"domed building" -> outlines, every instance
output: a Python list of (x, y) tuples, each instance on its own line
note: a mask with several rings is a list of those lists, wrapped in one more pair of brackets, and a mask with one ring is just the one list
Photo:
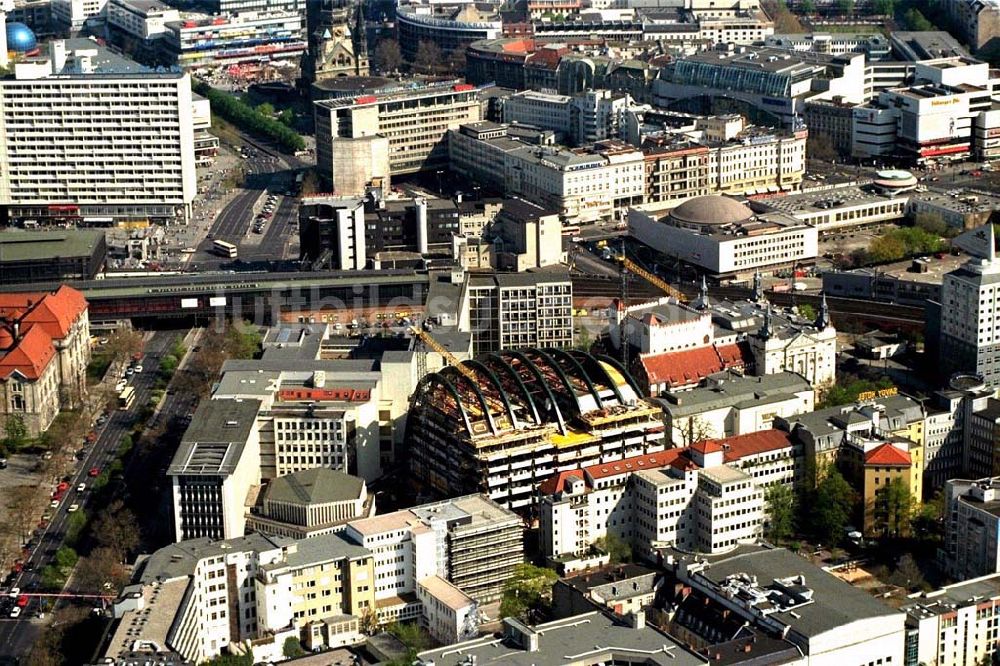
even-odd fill
[(721, 228), (746, 223), (754, 217), (753, 211), (745, 205), (731, 198), (718, 195), (705, 195), (692, 198), (686, 201), (672, 210), (669, 215), (672, 221), (676, 226), (705, 233), (714, 233)]
[(37, 54), (38, 50), (37, 40), (34, 33), (27, 25), (17, 22), (12, 22), (6, 24), (6, 30), (7, 48), (12, 57)]
[(756, 213), (749, 206), (734, 198), (715, 194), (693, 197), (670, 209), (661, 204), (632, 207), (629, 212), (629, 231), (632, 236), (661, 253), (696, 267), (703, 275), (717, 282), (748, 280), (758, 271), (766, 273), (783, 268), (802, 267), (813, 263), (817, 255), (818, 241), (817, 229), (783, 212)]

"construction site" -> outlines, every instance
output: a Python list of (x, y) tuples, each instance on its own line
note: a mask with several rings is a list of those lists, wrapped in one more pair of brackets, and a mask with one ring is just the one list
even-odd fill
[(529, 513), (536, 501), (536, 486), (556, 472), (664, 450), (665, 441), (660, 409), (646, 400), (616, 360), (576, 350), (530, 348), (483, 355), (474, 360), (460, 362), (424, 376), (412, 397), (406, 435), (414, 480), (427, 492), (449, 496), (480, 492), (504, 507)]

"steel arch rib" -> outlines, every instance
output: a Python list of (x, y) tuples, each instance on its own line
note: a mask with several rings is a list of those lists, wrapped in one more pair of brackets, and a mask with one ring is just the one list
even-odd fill
[(546, 382), (544, 377), (533, 361), (522, 353), (517, 351), (500, 351), (501, 358), (506, 354), (526, 365), (531, 373), (535, 376), (550, 401), (555, 412), (561, 433), (565, 435), (567, 430), (565, 421), (552, 390)]
[(455, 375), (456, 380), (466, 382), (473, 390), (483, 410), (492, 433), (495, 435), (499, 434), (498, 429), (491, 413), (485, 397), (477, 383), (466, 377), (463, 373), (453, 366), (447, 366), (438, 373), (443, 375), (447, 371), (451, 374)]
[(553, 369), (554, 369), (576, 405), (577, 413), (581, 413), (579, 401), (567, 375), (555, 360), (543, 350), (535, 348), (531, 348), (525, 351), (536, 353)]
[(436, 382), (445, 388), (453, 397), (460, 412), (467, 431), (470, 436), (474, 435), (471, 421), (462, 403), (461, 397), (454, 385), (445, 377), (439, 373), (431, 373), (424, 378), (420, 383), (415, 393), (420, 393), (425, 392), (430, 384)]
[(502, 371), (514, 380), (525, 399), (527, 404), (530, 408), (536, 424), (541, 424), (541, 419), (537, 407), (534, 400), (520, 376), (499, 354), (493, 353), (487, 353), (484, 358), (484, 364), (489, 361), (494, 362), (487, 366), (488, 367), (497, 364)]
[(564, 350), (556, 348), (550, 348), (545, 351), (551, 354), (555, 361), (555, 357), (564, 358), (570, 362), (574, 369), (578, 370), (582, 378), (586, 384), (591, 394), (595, 399), (598, 408), (603, 408), (603, 401), (598, 390), (589, 377), (586, 371), (578, 361)]
[(519, 427), (519, 421), (515, 413), (506, 391), (503, 388), (494, 372), (484, 364), (477, 360), (466, 360), (465, 365), (479, 369), (485, 374), (497, 389), (500, 396), (505, 406), (511, 421), (515, 428)]
[(625, 405), (625, 400), (616, 384), (605, 367), (595, 358), (591, 354), (577, 350), (569, 350), (566, 352), (576, 358), (582, 358), (584, 362), (591, 363), (597, 366), (601, 373), (607, 380), (609, 385), (615, 394), (621, 405)]

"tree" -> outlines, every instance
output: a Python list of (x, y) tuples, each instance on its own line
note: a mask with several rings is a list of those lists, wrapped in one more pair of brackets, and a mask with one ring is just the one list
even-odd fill
[(918, 589), (928, 587), (922, 572), (911, 554), (905, 553), (897, 560), (895, 569), (889, 577), (888, 582), (910, 590)]
[(203, 662), (202, 666), (254, 666), (254, 659), (252, 653), (246, 653), (242, 654), (221, 654), (209, 660)]
[(807, 15), (815, 13), (816, 9), (815, 4), (813, 0), (802, 0), (799, 6), (801, 13)]
[(767, 526), (767, 535), (775, 544), (779, 544), (793, 535), (794, 531), (794, 520), (796, 508), (796, 499), (793, 490), (785, 484), (777, 483), (768, 488), (765, 498), (768, 519)]
[(811, 305), (807, 303), (802, 303), (797, 306), (798, 310), (799, 316), (809, 321), (815, 321), (817, 314), (815, 308)]
[(844, 15), (849, 16), (853, 16), (855, 9), (855, 0), (837, 0), (837, 6), (840, 12)]
[(408, 665), (415, 661), (418, 653), (426, 649), (430, 646), (430, 638), (426, 631), (416, 623), (403, 623), (395, 621), (386, 628), (386, 632), (391, 634), (397, 638), (407, 649), (407, 658), (401, 663)]
[(761, 4), (774, 23), (775, 32), (781, 34), (806, 32), (798, 18), (789, 9), (783, 0), (767, 0)]
[(41, 500), (38, 488), (34, 486), (19, 486), (11, 489), (7, 506), (9, 518), (17, 530), (19, 538), (23, 541), (27, 540), (38, 515), (37, 510)]
[(393, 73), (397, 72), (402, 63), (402, 57), (399, 44), (396, 40), (388, 39), (381, 39), (378, 44), (375, 54), (375, 58), (379, 68), (382, 73)]
[(927, 19), (919, 9), (912, 7), (904, 13), (904, 22), (911, 31), (931, 31), (936, 28)]
[(873, 6), (876, 14), (887, 16), (892, 16), (895, 12), (895, 0), (875, 0)]
[(932, 235), (943, 237), (951, 237), (955, 235), (958, 230), (946, 223), (940, 214), (931, 212), (921, 212), (916, 215), (914, 219), (914, 226)]
[(500, 616), (505, 617), (514, 617), (524, 621), (532, 622), (530, 616), (547, 611), (551, 598), (551, 590), (558, 577), (555, 571), (547, 568), (540, 567), (527, 563), (523, 563), (516, 566), (513, 576), (506, 581), (504, 586), (500, 610)]
[(307, 196), (321, 192), (321, 185), (319, 181), (319, 177), (315, 169), (312, 168), (305, 171), (300, 194), (303, 196)]
[(112, 368), (121, 368), (137, 353), (142, 351), (144, 344), (142, 334), (130, 328), (117, 328), (108, 338), (108, 343), (103, 346), (103, 352), (110, 356)]
[(74, 577), (74, 587), (84, 592), (105, 594), (109, 592), (108, 587), (110, 585), (112, 593), (119, 591), (127, 583), (129, 575), (127, 568), (117, 560), (117, 555), (110, 548), (103, 546), (94, 549), (89, 555), (80, 559), (77, 565)]
[(117, 562), (123, 563), (127, 560), (128, 554), (139, 546), (139, 526), (135, 514), (125, 506), (123, 500), (114, 500), (93, 524), (93, 530), (94, 537), (98, 544), (109, 548)]
[(255, 327), (249, 322), (243, 321), (237, 323), (232, 323), (227, 327), (224, 335), (223, 348), (229, 358), (246, 360), (254, 358), (261, 347), (262, 337), (259, 328)]
[(807, 144), (806, 153), (809, 158), (830, 162), (834, 160), (839, 156), (836, 148), (832, 140), (828, 135), (822, 134), (811, 134), (807, 140)]
[(915, 505), (915, 501), (909, 489), (902, 479), (897, 477), (876, 492), (874, 500), (875, 504), (873, 508), (877, 523), (876, 528), (883, 536), (899, 537), (908, 535)]
[(874, 238), (871, 242), (868, 249), (868, 254), (871, 261), (875, 263), (886, 263), (900, 260), (906, 255), (906, 246), (903, 240), (890, 233)]
[(70, 570), (76, 565), (79, 559), (79, 556), (73, 548), (66, 546), (62, 546), (56, 551), (55, 560), (55, 565), (64, 570)]
[(19, 414), (11, 414), (5, 419), (3, 428), (4, 436), (1, 444), (5, 453), (15, 451), (23, 447), (27, 440), (28, 431), (23, 419)]
[(893, 384), (889, 378), (883, 377), (875, 381), (859, 378), (853, 375), (847, 375), (838, 379), (838, 383), (827, 390), (817, 408), (821, 409), (856, 402), (859, 394), (867, 392), (891, 388)]
[(598, 538), (593, 544), (596, 549), (609, 555), (611, 564), (626, 563), (632, 561), (632, 549), (629, 543), (614, 535), (608, 534), (607, 536)]
[(850, 520), (856, 496), (855, 492), (837, 469), (831, 466), (820, 481), (817, 488), (811, 514), (816, 535), (831, 545), (838, 543), (844, 537), (844, 529)]
[(213, 88), (203, 81), (197, 81), (194, 85), (194, 91), (209, 100), (212, 112), (248, 132), (265, 137), (274, 141), (286, 152), (294, 152), (304, 149), (305, 143), (302, 137), (296, 132), (273, 118), (262, 113), (234, 95)]
[(449, 55), (447, 60), (449, 71), (463, 76), (466, 71), (467, 66), (466, 51), (464, 48), (455, 48)]
[(290, 128), (294, 128), (295, 122), (295, 114), (294, 110), (290, 108), (285, 108), (287, 109), (282, 110), (278, 116), (278, 120), (285, 126)]
[(676, 435), (679, 441), (673, 442), (677, 446), (688, 446), (694, 443), (714, 438), (716, 434), (712, 425), (706, 420), (700, 416), (696, 415), (688, 418), (685, 422), (675, 425), (671, 434), (672, 436)]
[(423, 40), (419, 42), (414, 62), (414, 66), (420, 71), (424, 73), (432, 73), (437, 70), (441, 63), (442, 59), (441, 49), (432, 41)]
[(283, 656), (290, 659), (302, 656), (306, 654), (305, 650), (303, 649), (299, 640), (293, 636), (289, 636), (284, 640), (282, 652), (283, 652)]
[(275, 113), (275, 109), (273, 105), (269, 103), (265, 102), (256, 107), (257, 112), (267, 117), (272, 117)]

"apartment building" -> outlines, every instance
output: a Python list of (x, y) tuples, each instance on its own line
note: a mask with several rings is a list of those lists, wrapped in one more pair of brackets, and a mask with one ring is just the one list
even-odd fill
[(260, 483), (260, 438), (257, 419), (261, 401), (240, 398), (204, 400), (199, 405), (167, 470), (167, 476), (171, 478), (174, 531), (174, 537), (177, 542), (199, 538), (228, 539), (244, 535), (244, 516), (247, 509), (246, 502), (250, 489)]
[[(480, 90), (458, 80), (415, 87), (407, 92), (374, 96), (316, 101), (314, 106), (317, 143), (317, 164), (322, 178), (333, 186), (333, 191), (342, 194), (361, 194), (346, 190), (340, 183), (346, 177), (338, 172), (338, 165), (354, 164), (354, 158), (361, 153), (370, 156), (363, 163), (374, 178), (448, 168), (448, 133), (464, 123), (479, 121), (481, 117)], [(378, 173), (368, 165), (383, 165), (387, 161), (389, 169), (387, 174)], [(348, 189), (356, 190), (355, 184)]]
[(190, 79), (184, 74), (149, 72), (87, 39), (50, 42), (48, 55), (16, 63), (13, 76), (0, 80), (0, 106), (3, 110), (3, 134), (0, 143), (0, 161), (7, 166), (0, 174), (0, 203), (13, 221), (64, 222), (105, 225), (115, 221), (143, 219), (168, 223), (189, 219), (196, 188)]
[(751, 209), (735, 200), (719, 195), (707, 195), (692, 198), (678, 205), (650, 204), (629, 208), (628, 224), (631, 235), (653, 249), (697, 267), (717, 281), (726, 281), (751, 276), (758, 271), (766, 271), (812, 262), (817, 255), (817, 229), (783, 214), (755, 214)]
[[(660, 141), (647, 139), (642, 146), (646, 170), (646, 183), (644, 197), (645, 203), (680, 203), (687, 199), (709, 194), (712, 189), (713, 178), (710, 169), (710, 147), (694, 142)], [(714, 164), (720, 163), (717, 156)]]
[(1000, 33), (1000, 4), (992, 0), (951, 0), (943, 5), (950, 18), (956, 22), (964, 42), (968, 43), (973, 51), (978, 51), (988, 46), (994, 45)]
[(721, 553), (759, 538), (765, 519), (764, 491), (772, 484), (792, 485), (800, 471), (791, 439), (781, 431), (770, 429), (728, 438), (700, 440), (692, 445), (556, 473), (540, 487), (540, 540), (542, 552), (553, 561), (572, 569), (576, 560), (585, 559), (593, 543), (610, 535), (631, 544), (638, 552), (650, 554), (657, 548), (670, 548), (707, 553)]
[(465, 362), (465, 370), (481, 379), (478, 383), (451, 366), (425, 376), (413, 396), (407, 428), (413, 476), (427, 490), (447, 495), (484, 489), (491, 499), (509, 508), (527, 510), (536, 503), (535, 488), (555, 472), (664, 450), (663, 426), (658, 409), (642, 398), (622, 369), (608, 359), (597, 360), (586, 353), (572, 350), (526, 348), (481, 355), (474, 361)]
[(379, 621), (385, 623), (419, 617), (421, 608), (417, 592), (419, 583), (432, 576), (440, 577), (480, 604), (499, 599), (505, 581), (512, 575), (514, 567), (523, 561), (523, 527), (521, 518), (482, 495), (469, 495), (369, 518), (352, 521), (343, 534), (345, 538), (370, 550), (374, 558), (374, 590)]
[(675, 446), (684, 446), (702, 439), (738, 436), (771, 428), (775, 418), (813, 412), (816, 391), (801, 375), (789, 371), (760, 376), (746, 376), (730, 371), (708, 378), (700, 387), (684, 391), (668, 391), (660, 394), (656, 400), (662, 407), (670, 441)]
[(1000, 479), (988, 477), (976, 480), (950, 479), (944, 485), (945, 508), (944, 513), (945, 537), (939, 556), (939, 562), (951, 578), (961, 581), (994, 574), (1000, 572), (1000, 494)]
[(960, 666), (989, 659), (1000, 646), (996, 626), (1000, 603), (1000, 576), (993, 574), (945, 586), (935, 590), (915, 594), (900, 610), (906, 613), (906, 654), (914, 654), (919, 663), (934, 664), (941, 666)]
[(23, 427), (28, 438), (38, 437), (47, 430), (61, 409), (79, 409), (87, 395), (86, 369), (91, 357), (88, 304), (80, 292), (64, 284), (52, 293), (8, 293), (0, 296), (0, 410), (0, 432), (4, 431), (8, 423), (17, 423)]

